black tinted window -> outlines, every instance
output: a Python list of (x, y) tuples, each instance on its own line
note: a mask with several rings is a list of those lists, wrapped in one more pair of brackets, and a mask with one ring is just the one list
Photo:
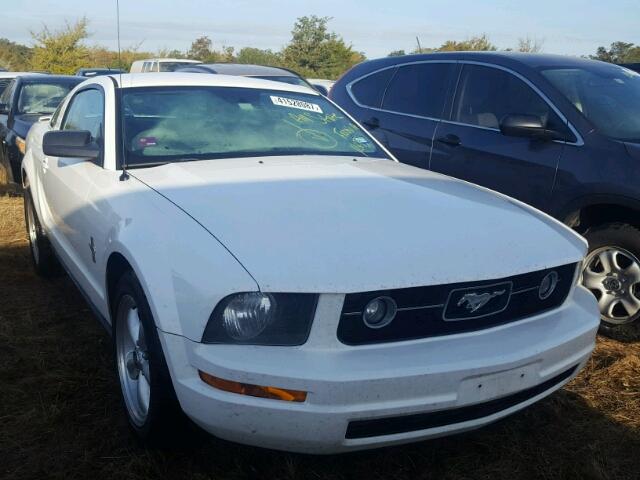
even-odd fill
[(352, 93), (358, 102), (363, 105), (379, 108), (381, 105), (384, 93), (388, 83), (395, 71), (393, 67), (368, 76), (354, 83), (351, 88)]
[(97, 139), (102, 137), (102, 130), (104, 107), (104, 103), (101, 91), (93, 89), (79, 92), (72, 100), (67, 110), (62, 130), (86, 130), (90, 131), (93, 138)]
[(429, 117), (439, 118), (443, 111), (450, 74), (455, 64), (443, 63), (425, 63), (400, 67), (391, 81), (383, 102), (383, 109), (392, 111)]
[(7, 86), (11, 83), (11, 79), (9, 78), (3, 78), (5, 79), (0, 79), (0, 97), (5, 90)]
[(537, 93), (524, 82), (511, 73), (496, 68), (474, 65), (465, 65), (460, 78), (459, 87), (454, 107), (453, 120), (462, 123), (497, 129), (502, 118), (509, 114), (522, 114), (538, 116), (547, 127), (559, 131), (566, 131), (566, 127), (549, 106)]

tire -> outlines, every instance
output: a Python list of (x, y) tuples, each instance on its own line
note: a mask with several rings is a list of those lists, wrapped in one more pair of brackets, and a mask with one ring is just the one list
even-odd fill
[(40, 276), (46, 278), (51, 278), (60, 275), (61, 269), (51, 245), (44, 233), (36, 211), (34, 206), (32, 197), (28, 187), (24, 192), (24, 206), (25, 222), (30, 248), (31, 257), (35, 272)]
[(133, 272), (127, 271), (122, 276), (116, 286), (112, 309), (113, 341), (116, 370), (120, 386), (122, 403), (130, 425), (137, 437), (148, 446), (157, 447), (173, 447), (184, 443), (190, 425), (179, 405), (149, 306), (143, 291)]
[(601, 313), (601, 333), (621, 339), (636, 338), (640, 332), (640, 230), (628, 224), (620, 223), (609, 223), (590, 228), (584, 235), (589, 244), (589, 251), (583, 267), (582, 283), (597, 297)]

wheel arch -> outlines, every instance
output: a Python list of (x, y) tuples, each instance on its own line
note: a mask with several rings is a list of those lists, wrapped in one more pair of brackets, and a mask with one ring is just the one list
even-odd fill
[(640, 201), (628, 197), (604, 195), (598, 196), (584, 198), (567, 208), (560, 218), (566, 225), (574, 229), (580, 233), (583, 233), (593, 226), (600, 225), (606, 223), (627, 223), (640, 229)]
[(111, 253), (108, 259), (105, 273), (106, 299), (107, 306), (111, 319), (113, 319), (113, 308), (114, 306), (112, 302), (115, 289), (119, 280), (125, 272), (130, 271), (136, 273), (132, 265), (122, 253), (116, 251)]

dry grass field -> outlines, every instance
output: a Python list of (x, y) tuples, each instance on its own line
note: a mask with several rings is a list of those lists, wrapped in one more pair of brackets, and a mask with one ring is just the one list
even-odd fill
[(23, 223), (21, 197), (0, 197), (0, 478), (5, 479), (246, 479), (461, 479), (587, 479), (591, 480), (640, 479), (640, 343), (620, 343), (602, 338), (588, 368), (565, 389), (534, 406), (488, 428), (463, 435), (401, 447), (330, 457), (293, 455), (234, 445), (209, 438), (200, 445), (170, 452), (145, 450), (132, 439), (120, 408), (109, 340), (67, 277), (47, 282), (32, 274)]

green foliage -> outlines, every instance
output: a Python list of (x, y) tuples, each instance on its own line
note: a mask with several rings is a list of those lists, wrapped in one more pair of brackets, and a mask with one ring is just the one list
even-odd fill
[(45, 25), (40, 32), (31, 32), (35, 44), (30, 61), (31, 69), (40, 70), (61, 74), (72, 74), (79, 68), (89, 66), (89, 49), (82, 43), (89, 35), (87, 30), (88, 20), (83, 17), (74, 24), (66, 23), (65, 27), (56, 31), (50, 31)]
[(598, 47), (596, 55), (591, 55), (590, 58), (604, 61), (612, 63), (633, 63), (640, 62), (640, 46), (627, 42), (617, 41), (612, 43), (608, 49), (603, 46)]
[(240, 50), (237, 55), (235, 61), (239, 63), (248, 64), (255, 64), (273, 66), (282, 66), (283, 62), (280, 54), (268, 49), (264, 50), (251, 47), (245, 47)]
[(353, 50), (351, 46), (346, 44), (343, 39), (333, 32), (329, 32), (327, 26), (330, 18), (312, 15), (298, 18), (292, 31), (292, 38), (289, 44), (282, 50), (282, 57), (285, 65), (303, 75), (333, 79), (337, 77), (350, 67), (364, 60), (364, 55)]
[(0, 66), (8, 70), (19, 71), (28, 69), (29, 65), (29, 61), (31, 54), (31, 48), (9, 41), (8, 39), (0, 38)]

